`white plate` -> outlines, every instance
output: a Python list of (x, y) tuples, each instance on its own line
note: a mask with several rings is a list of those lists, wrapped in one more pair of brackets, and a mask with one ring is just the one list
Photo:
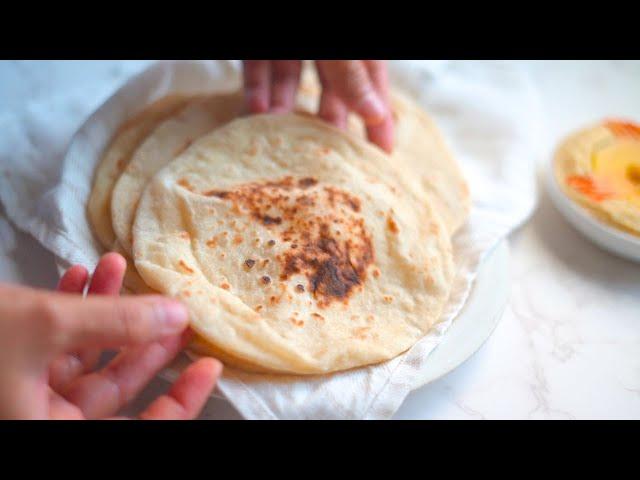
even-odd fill
[(640, 263), (640, 238), (616, 229), (601, 222), (587, 211), (564, 194), (553, 172), (553, 160), (547, 172), (547, 185), (550, 196), (559, 211), (576, 229), (600, 247), (616, 255), (635, 261)]
[[(465, 305), (444, 335), (438, 347), (431, 353), (425, 374), (425, 384), (433, 381), (452, 371), (475, 353), (490, 336), (500, 320), (508, 299), (509, 291), (509, 252), (507, 240), (503, 240), (485, 258), (479, 270), (476, 280)], [(161, 372), (160, 377), (169, 382), (175, 381), (183, 369), (190, 363), (190, 359), (183, 352), (172, 365)], [(223, 398), (219, 392), (213, 392), (212, 397)]]

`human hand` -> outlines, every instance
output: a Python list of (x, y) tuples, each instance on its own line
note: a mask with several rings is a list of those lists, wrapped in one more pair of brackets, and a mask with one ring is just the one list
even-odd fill
[[(315, 62), (322, 88), (319, 112), (320, 117), (340, 128), (345, 128), (349, 111), (353, 111), (362, 118), (367, 130), (368, 139), (386, 151), (391, 152), (393, 145), (393, 117), (389, 106), (388, 79), (385, 61), (371, 60), (324, 60)], [(246, 60), (244, 64), (244, 84), (247, 109), (253, 113), (286, 113), (293, 109), (302, 66), (302, 62), (298, 60)]]
[[(102, 257), (89, 283), (87, 299), (81, 297), (89, 278), (87, 270), (81, 266), (71, 267), (61, 279), (56, 293), (4, 284), (0, 285), (0, 418), (41, 419), (94, 419), (114, 417), (120, 409), (136, 397), (157, 372), (177, 355), (189, 339), (187, 310), (180, 303), (160, 296), (145, 296), (118, 298), (126, 265), (124, 257), (111, 252)], [(194, 363), (183, 372), (167, 394), (159, 397), (139, 416), (144, 419), (186, 419), (196, 417), (204, 405), (222, 369), (219, 361), (205, 357)], [(119, 353), (102, 370), (94, 370), (102, 350), (120, 348)]]

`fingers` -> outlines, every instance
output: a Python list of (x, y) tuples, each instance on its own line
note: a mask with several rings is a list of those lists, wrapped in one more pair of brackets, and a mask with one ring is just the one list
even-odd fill
[[(100, 349), (91, 348), (82, 349), (75, 353), (66, 353), (58, 355), (49, 366), (49, 385), (57, 392), (63, 391), (69, 383), (80, 375), (92, 369), (100, 357)], [(122, 256), (116, 253), (107, 253), (102, 257), (97, 266), (92, 277), (88, 292), (93, 294), (118, 295), (121, 288), (126, 262)], [(78, 266), (74, 266), (65, 273), (60, 282), (59, 289), (69, 293), (82, 293), (88, 276), (86, 268)], [(81, 278), (84, 278), (84, 283), (81, 283)]]
[(181, 332), (187, 327), (188, 315), (185, 307), (177, 301), (158, 296), (121, 297), (117, 298), (94, 296), (82, 299), (67, 294), (39, 294), (35, 314), (39, 316), (44, 327), (44, 334), (49, 336), (51, 346), (64, 351), (95, 347), (110, 348), (136, 344), (149, 343)]
[(369, 60), (364, 61), (364, 62), (375, 90), (384, 103), (387, 108), (387, 113), (384, 120), (379, 124), (367, 126), (367, 136), (370, 141), (389, 153), (392, 151), (394, 140), (394, 122), (389, 100), (389, 86), (387, 70), (383, 61)]
[(142, 390), (166, 364), (170, 362), (188, 342), (189, 335), (185, 333), (180, 336), (173, 336), (162, 341), (146, 345), (127, 348), (120, 353), (101, 371), (80, 377), (72, 382), (64, 392), (64, 397), (70, 402), (78, 407), (87, 418), (103, 418), (114, 414), (137, 396)]
[(389, 96), (389, 87), (388, 76), (386, 66), (384, 61), (374, 60), (365, 60), (363, 62), (368, 72), (373, 85), (383, 102), (388, 102)]
[(58, 291), (69, 293), (82, 293), (87, 282), (89, 275), (87, 269), (80, 265), (74, 265), (66, 271), (59, 281), (57, 288)]
[(382, 123), (387, 113), (386, 106), (374, 88), (367, 69), (362, 61), (318, 61), (317, 65), (327, 83), (348, 106), (362, 117), (367, 126)]
[(393, 117), (390, 115), (380, 124), (372, 126), (367, 126), (367, 138), (373, 143), (377, 145), (388, 153), (391, 153), (393, 149), (394, 139), (394, 126)]
[(197, 417), (210, 395), (222, 371), (222, 366), (220, 362), (212, 358), (202, 358), (192, 364), (186, 369), (174, 384), (168, 394), (158, 398), (141, 414), (139, 418), (151, 420), (192, 419)]
[(126, 268), (126, 260), (119, 253), (111, 252), (102, 256), (95, 270), (90, 283), (88, 293), (90, 294), (113, 295), (118, 295), (122, 286), (122, 282)]
[(319, 70), (319, 78), (322, 85), (322, 91), (318, 113), (321, 118), (328, 122), (333, 124), (339, 128), (344, 129), (347, 123), (348, 109), (344, 103), (336, 94), (332, 89), (328, 81)]
[(324, 120), (336, 126), (341, 129), (345, 129), (347, 124), (348, 110), (346, 106), (335, 93), (329, 90), (323, 90), (321, 97), (318, 115)]
[[(393, 150), (394, 128), (393, 118), (389, 104), (389, 83), (385, 62), (377, 60), (324, 60), (315, 62), (323, 88), (320, 104), (319, 114), (321, 118), (341, 128), (345, 128), (349, 110), (354, 111), (363, 119), (367, 130), (367, 136), (370, 141), (389, 153)], [(247, 110), (253, 113), (263, 113), (267, 111), (275, 113), (284, 113), (293, 110), (302, 65), (302, 61), (290, 60), (269, 61), (265, 60), (252, 60), (244, 62), (245, 97)]]
[(68, 353), (60, 354), (49, 364), (49, 384), (51, 388), (57, 392), (61, 392), (77, 377), (93, 368), (97, 362), (100, 356), (100, 349), (87, 349), (76, 354)]
[(81, 420), (85, 418), (79, 408), (72, 404), (55, 392), (49, 389), (49, 419), (56, 420)]
[(302, 62), (297, 60), (280, 60), (276, 61), (260, 60), (246, 60), (243, 68), (246, 109), (252, 113), (263, 113), (269, 111), (273, 113), (284, 113), (289, 112), (293, 109), (302, 66)]
[(301, 71), (302, 62), (295, 60), (285, 60), (281, 61), (271, 61), (271, 77), (270, 112), (275, 113), (285, 113), (289, 112), (293, 109)]
[(267, 60), (248, 60), (244, 62), (243, 71), (246, 109), (252, 113), (263, 113), (268, 111), (270, 102), (270, 62)]

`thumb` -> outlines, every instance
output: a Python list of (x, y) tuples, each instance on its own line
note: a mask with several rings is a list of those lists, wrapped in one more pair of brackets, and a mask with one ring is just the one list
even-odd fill
[(121, 298), (92, 296), (82, 299), (74, 295), (58, 294), (49, 294), (45, 302), (45, 320), (53, 337), (53, 344), (64, 349), (87, 347), (113, 348), (126, 345), (152, 342), (168, 336), (178, 334), (186, 328), (188, 323), (188, 314), (186, 308), (177, 301), (158, 296), (119, 297)]

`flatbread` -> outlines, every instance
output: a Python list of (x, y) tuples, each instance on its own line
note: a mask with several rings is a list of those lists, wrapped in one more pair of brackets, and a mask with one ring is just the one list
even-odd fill
[(96, 236), (104, 248), (110, 249), (114, 243), (115, 237), (111, 220), (111, 196), (116, 181), (127, 165), (133, 153), (146, 136), (162, 121), (185, 105), (188, 97), (173, 95), (163, 98), (145, 108), (145, 109), (120, 127), (106, 150), (95, 172), (92, 190), (88, 204), (87, 214)]
[[(468, 185), (456, 160), (435, 123), (427, 113), (415, 102), (398, 90), (392, 90), (390, 97), (394, 120), (394, 129), (395, 143), (389, 161), (399, 168), (403, 168), (412, 173), (443, 219), (448, 230), (452, 236), (466, 221), (470, 210), (470, 194)], [(353, 114), (349, 116), (348, 129), (364, 138), (367, 133), (361, 120)]]
[(389, 360), (414, 345), (439, 319), (454, 276), (449, 234), (437, 213), (415, 185), (379, 151), (360, 139), (312, 118), (293, 115), (260, 115), (236, 120), (199, 139), (152, 179), (139, 203), (133, 231), (135, 265), (143, 280), (153, 289), (182, 301), (189, 308), (192, 328), (214, 348), (242, 361), (270, 371), (315, 375)]
[(242, 107), (242, 95), (238, 92), (230, 94), (219, 94), (195, 99), (177, 114), (161, 123), (144, 141), (135, 152), (127, 166), (120, 176), (113, 190), (111, 201), (111, 215), (113, 228), (119, 244), (127, 254), (131, 254), (131, 228), (139, 198), (148, 180), (159, 170), (200, 136), (240, 115)]

